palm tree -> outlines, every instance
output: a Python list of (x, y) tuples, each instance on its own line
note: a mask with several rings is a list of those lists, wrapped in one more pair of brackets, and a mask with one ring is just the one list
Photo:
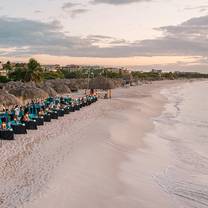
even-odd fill
[(12, 66), (10, 61), (6, 61), (8, 62), (4, 65), (4, 69), (6, 70), (6, 74), (8, 75), (8, 73), (12, 71)]
[(43, 72), (41, 66), (35, 59), (31, 58), (28, 63), (26, 68), (26, 72), (25, 76), (24, 81), (28, 82), (31, 81), (37, 82), (41, 82), (43, 78)]

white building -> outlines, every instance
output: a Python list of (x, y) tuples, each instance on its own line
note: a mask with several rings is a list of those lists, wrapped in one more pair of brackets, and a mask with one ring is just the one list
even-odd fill
[(3, 64), (0, 60), (0, 76), (7, 76), (6, 70), (3, 69)]
[(51, 72), (55, 72), (61, 69), (60, 65), (56, 64), (57, 65), (42, 65), (43, 70), (46, 71)]
[(152, 72), (155, 73), (161, 74), (162, 72), (162, 70), (152, 69)]

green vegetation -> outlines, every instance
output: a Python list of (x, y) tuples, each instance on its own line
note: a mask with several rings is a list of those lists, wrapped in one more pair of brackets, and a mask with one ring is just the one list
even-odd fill
[(64, 78), (64, 74), (60, 71), (56, 71), (58, 72), (43, 72), (43, 78), (44, 80), (59, 79), (63, 79)]
[(64, 76), (64, 78), (69, 79), (73, 79), (86, 78), (89, 76), (82, 71), (80, 70), (75, 71), (71, 71), (63, 70), (62, 72)]
[(126, 81), (126, 83), (130, 83), (132, 81), (144, 80), (151, 81), (167, 79), (171, 80), (176, 79), (180, 79), (203, 78), (208, 78), (208, 74), (195, 73), (189, 72), (160, 72), (162, 73), (156, 72), (146, 72), (134, 71), (130, 72), (122, 70), (114, 71), (109, 68), (91, 67), (83, 67), (76, 69), (71, 68), (67, 69), (61, 69), (57, 71), (44, 71), (40, 64), (34, 59), (30, 59), (28, 63), (21, 63), (11, 64), (9, 61), (3, 66), (7, 73), (7, 77), (0, 76), (0, 82), (4, 83), (10, 81), (21, 81), (26, 82), (33, 81), (37, 83), (45, 80), (56, 79), (78, 79), (83, 78), (81, 79), (93, 78), (101, 76), (108, 78), (117, 79), (122, 79)]
[(195, 72), (164, 72), (160, 73), (152, 72), (140, 72), (136, 71), (131, 73), (134, 79), (141, 80), (148, 80), (152, 81), (161, 80), (167, 79), (165, 80), (183, 79), (187, 79), (202, 78), (208, 78), (208, 74), (204, 74)]
[(10, 61), (8, 61), (4, 66), (3, 68), (5, 69), (8, 74), (12, 69), (12, 67)]
[(43, 79), (43, 71), (40, 64), (34, 59), (30, 59), (28, 64), (27, 65), (25, 69), (26, 69), (24, 80), (26, 82), (32, 81), (37, 82), (41, 82)]
[(11, 70), (8, 74), (8, 76), (9, 80), (16, 81), (26, 81), (24, 80), (26, 72), (26, 71), (24, 67), (15, 67), (15, 68)]
[(106, 69), (99, 69), (89, 68), (85, 69), (86, 68), (74, 71), (62, 70), (63, 75), (64, 73), (64, 78), (69, 79), (87, 78), (94, 78), (100, 76), (106, 77), (109, 78), (122, 78), (122, 74), (120, 73), (110, 71)]
[(6, 83), (10, 81), (10, 79), (4, 76), (0, 76), (0, 83)]
[(18, 64), (18, 63), (13, 67), (11, 67), (11, 65), (6, 64), (9, 69), (8, 74), (8, 79), (11, 80), (15, 81), (19, 81), (30, 82), (28, 81), (41, 82), (43, 79), (43, 72), (40, 64), (34, 59), (30, 59), (28, 63), (29, 64)]

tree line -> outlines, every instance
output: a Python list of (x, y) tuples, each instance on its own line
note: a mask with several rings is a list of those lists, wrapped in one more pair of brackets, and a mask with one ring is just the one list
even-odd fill
[(31, 81), (38, 82), (51, 79), (79, 79), (94, 78), (100, 76), (106, 77), (107, 78), (118, 79), (118, 78), (126, 80), (128, 82), (132, 81), (145, 80), (151, 81), (169, 79), (169, 80), (178, 79), (204, 78), (208, 78), (208, 74), (204, 74), (195, 72), (163, 72), (159, 73), (155, 72), (146, 72), (136, 71), (128, 72), (120, 70), (117, 72), (112, 71), (105, 68), (99, 68), (97, 69), (88, 67), (72, 71), (70, 70), (66, 70), (48, 71), (44, 71), (40, 64), (37, 60), (31, 58), (27, 64), (19, 63), (12, 65), (9, 61), (2, 66), (6, 70), (7, 76), (0, 76), (0, 82), (18, 81), (29, 82)]

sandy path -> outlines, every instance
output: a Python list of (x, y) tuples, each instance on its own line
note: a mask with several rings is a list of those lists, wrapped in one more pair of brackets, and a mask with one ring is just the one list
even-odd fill
[[(165, 102), (164, 98), (159, 93), (160, 89), (166, 87), (175, 85), (175, 82), (156, 82), (151, 85), (145, 85), (128, 89), (118, 89), (114, 91), (114, 98), (111, 100), (101, 100), (97, 103), (83, 109), (79, 112), (76, 112), (42, 127), (37, 131), (31, 132), (26, 136), (20, 136), (13, 142), (4, 142), (0, 152), (0, 207), (5, 208), (21, 207), (21, 205), (26, 208), (55, 207), (91, 208), (130, 207), (154, 207), (155, 203), (160, 207), (172, 207), (172, 204), (166, 195), (152, 180), (142, 174), (142, 167), (135, 167), (135, 170), (125, 170), (123, 164), (128, 163), (128, 154), (138, 150), (138, 148), (146, 148), (142, 138), (146, 132), (153, 128), (151, 117), (159, 115)], [(151, 181), (148, 183), (143, 183), (146, 181)], [(133, 177), (138, 183), (134, 182)]]

